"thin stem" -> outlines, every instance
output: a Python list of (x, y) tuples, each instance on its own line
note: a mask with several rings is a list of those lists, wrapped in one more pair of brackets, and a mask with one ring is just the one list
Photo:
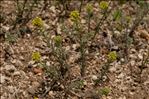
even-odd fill
[(85, 74), (85, 45), (83, 41), (82, 37), (80, 37), (80, 46), (81, 60), (81, 76), (84, 76)]
[[(97, 34), (100, 29), (101, 24), (105, 21), (103, 20), (106, 20), (108, 16), (109, 15), (110, 15), (110, 11), (111, 12), (113, 8), (108, 11), (108, 7), (104, 12), (103, 17), (102, 15), (101, 21), (98, 22), (96, 27), (95, 28), (95, 32), (92, 39), (94, 39), (95, 38)], [(111, 3), (111, 2), (110, 0), (109, 7)], [(108, 15), (107, 14), (108, 12)]]
[(79, 9), (79, 13), (81, 13), (83, 2), (83, 0), (81, 0), (81, 3)]

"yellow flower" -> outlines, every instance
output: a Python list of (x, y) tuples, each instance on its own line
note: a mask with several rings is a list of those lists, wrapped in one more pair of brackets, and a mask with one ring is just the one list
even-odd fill
[(34, 99), (38, 99), (40, 98), (34, 97)]
[(40, 53), (38, 52), (33, 52), (32, 55), (32, 60), (36, 61), (36, 62), (40, 61), (41, 57)]
[(92, 14), (93, 12), (93, 6), (91, 4), (87, 4), (86, 9), (89, 14)]
[(116, 51), (113, 51), (108, 54), (108, 59), (111, 61), (115, 61), (117, 59), (117, 55)]
[(80, 19), (80, 15), (78, 11), (76, 9), (74, 12), (73, 10), (70, 14), (70, 19), (75, 22), (78, 22)]
[(41, 18), (39, 17), (37, 17), (32, 20), (32, 25), (40, 27), (43, 27), (43, 22)]
[(108, 8), (109, 4), (109, 3), (105, 1), (101, 1), (99, 5), (100, 8), (104, 10)]

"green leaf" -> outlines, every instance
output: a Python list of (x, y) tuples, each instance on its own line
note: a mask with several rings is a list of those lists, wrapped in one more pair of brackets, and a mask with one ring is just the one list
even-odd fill
[(113, 15), (113, 20), (116, 21), (114, 20), (119, 20), (120, 19), (122, 15), (121, 10), (116, 10)]
[(103, 95), (107, 96), (110, 92), (111, 90), (109, 88), (105, 87), (101, 89), (100, 88), (99, 93), (101, 93)]
[(10, 42), (11, 43), (17, 42), (16, 41), (17, 39), (17, 35), (13, 35), (10, 33), (6, 33), (5, 35), (6, 41)]
[(141, 8), (145, 5), (145, 2), (142, 0), (137, 0), (138, 4)]
[(129, 16), (124, 17), (126, 18), (127, 23), (130, 23), (131, 19), (131, 17)]
[(131, 45), (133, 42), (133, 38), (129, 37), (128, 36), (127, 41), (128, 45)]
[(54, 39), (55, 44), (58, 48), (61, 44), (62, 42), (62, 37), (60, 36), (55, 36)]
[(119, 2), (121, 5), (126, 3), (126, 0), (119, 0)]

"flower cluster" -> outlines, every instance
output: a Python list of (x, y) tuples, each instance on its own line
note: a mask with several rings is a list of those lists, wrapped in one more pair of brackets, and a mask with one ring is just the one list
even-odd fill
[(71, 21), (76, 22), (78, 22), (80, 19), (80, 15), (78, 11), (76, 9), (74, 12), (73, 10), (70, 14), (70, 17)]
[(33, 61), (39, 62), (41, 58), (41, 56), (39, 52), (33, 52), (32, 55), (32, 60), (35, 60)]
[(101, 1), (99, 5), (100, 8), (104, 10), (108, 8), (109, 4), (109, 3), (105, 1)]
[(35, 26), (39, 27), (43, 27), (43, 22), (41, 18), (39, 17), (37, 17), (32, 20), (32, 25)]
[(109, 61), (115, 61), (117, 59), (117, 55), (116, 51), (113, 51), (109, 53), (108, 56)]
[(92, 15), (93, 11), (93, 6), (91, 4), (87, 4), (86, 9), (88, 14), (91, 15)]

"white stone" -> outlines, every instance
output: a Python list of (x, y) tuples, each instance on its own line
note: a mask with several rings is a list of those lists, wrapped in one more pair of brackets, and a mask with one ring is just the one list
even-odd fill
[(10, 93), (14, 93), (15, 91), (15, 87), (11, 86), (8, 86), (8, 89)]
[(50, 62), (47, 61), (46, 64), (46, 66), (50, 66)]
[(6, 78), (5, 76), (1, 75), (0, 76), (0, 83), (3, 84), (5, 82)]
[(48, 93), (50, 97), (53, 97), (55, 95), (53, 91), (49, 91), (49, 93)]
[(11, 71), (15, 71), (16, 69), (14, 65), (6, 65), (5, 68), (6, 70)]
[(14, 76), (18, 76), (22, 74), (18, 71), (17, 71), (13, 73)]
[(113, 66), (108, 70), (111, 72), (115, 72), (116, 70), (117, 69)]
[(61, 30), (61, 26), (59, 25), (57, 25), (57, 32), (58, 34), (62, 34)]
[(72, 47), (75, 51), (79, 46), (79, 44), (73, 44)]
[(122, 63), (123, 62), (126, 60), (123, 58), (120, 59)]
[(140, 59), (143, 59), (143, 55), (140, 54), (142, 53), (138, 54), (138, 58)]
[(146, 81), (143, 83), (145, 86), (149, 85), (149, 80), (147, 81)]
[(117, 78), (122, 79), (124, 76), (124, 74), (122, 73), (120, 74), (119, 74)]
[(131, 66), (134, 66), (136, 62), (133, 60), (130, 62)]
[(92, 80), (97, 80), (99, 78), (95, 75), (92, 75)]
[(55, 6), (51, 6), (50, 9), (51, 10), (54, 12), (56, 11)]
[(34, 61), (29, 61), (28, 65), (29, 64), (32, 65), (36, 62)]
[(84, 81), (83, 84), (86, 85), (87, 85), (87, 81)]
[(123, 97), (119, 97), (118, 99), (126, 99), (126, 97), (124, 95)]
[(86, 20), (82, 19), (81, 22), (82, 24), (86, 23)]

